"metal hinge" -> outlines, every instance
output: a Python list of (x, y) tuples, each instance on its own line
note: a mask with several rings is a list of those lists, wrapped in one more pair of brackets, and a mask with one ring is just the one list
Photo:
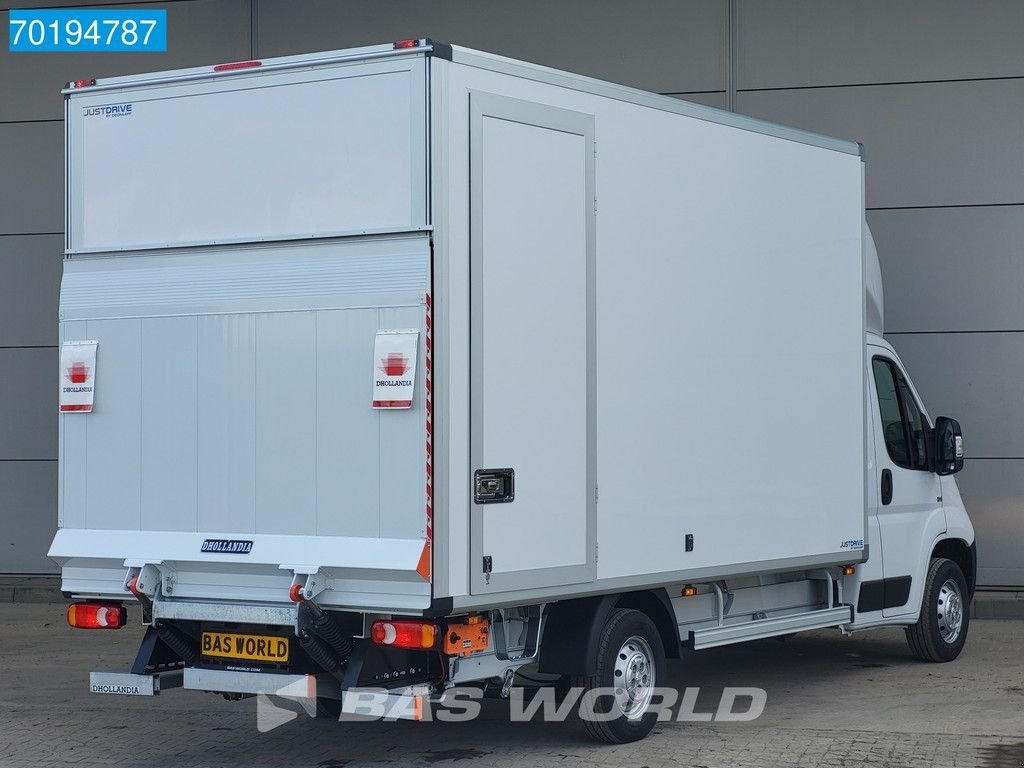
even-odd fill
[(482, 569), (485, 576), (485, 583), (489, 583), (493, 565), (492, 556), (483, 556), (482, 561)]

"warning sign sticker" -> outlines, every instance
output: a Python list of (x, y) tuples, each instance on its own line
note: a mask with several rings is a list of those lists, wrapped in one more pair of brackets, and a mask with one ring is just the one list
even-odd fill
[(95, 388), (95, 373), (98, 341), (65, 341), (61, 347), (60, 364), (60, 387), (59, 408), (60, 412), (91, 412), (93, 408)]
[(376, 334), (374, 348), (373, 392), (372, 407), (376, 409), (411, 409), (413, 398), (417, 364), (418, 330), (379, 330)]

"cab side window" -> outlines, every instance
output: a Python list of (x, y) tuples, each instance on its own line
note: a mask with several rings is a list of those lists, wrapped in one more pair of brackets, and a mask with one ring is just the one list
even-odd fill
[(878, 397), (884, 440), (890, 459), (898, 466), (910, 469), (927, 471), (929, 466), (927, 451), (927, 422), (915, 400), (906, 380), (892, 362), (882, 358), (874, 358), (872, 362), (873, 373)]

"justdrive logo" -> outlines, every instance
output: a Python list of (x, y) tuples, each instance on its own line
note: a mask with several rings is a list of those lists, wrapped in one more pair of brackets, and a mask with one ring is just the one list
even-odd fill
[(118, 104), (84, 108), (83, 116), (87, 117), (123, 117), (132, 115), (133, 103)]

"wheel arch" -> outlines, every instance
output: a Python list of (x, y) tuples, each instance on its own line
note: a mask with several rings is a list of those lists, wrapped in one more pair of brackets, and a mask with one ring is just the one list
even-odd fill
[(600, 633), (614, 609), (621, 608), (635, 609), (649, 617), (658, 630), (666, 658), (680, 658), (680, 643), (675, 616), (666, 588), (654, 589), (584, 598), (559, 602), (549, 605), (539, 652), (539, 671), (554, 674), (593, 675)]
[(968, 601), (973, 596), (976, 586), (976, 572), (977, 568), (976, 545), (972, 544), (968, 545), (964, 540), (955, 538), (947, 538), (939, 540), (934, 546), (931, 554), (932, 558), (940, 557), (950, 559), (959, 566), (967, 582), (968, 590)]

